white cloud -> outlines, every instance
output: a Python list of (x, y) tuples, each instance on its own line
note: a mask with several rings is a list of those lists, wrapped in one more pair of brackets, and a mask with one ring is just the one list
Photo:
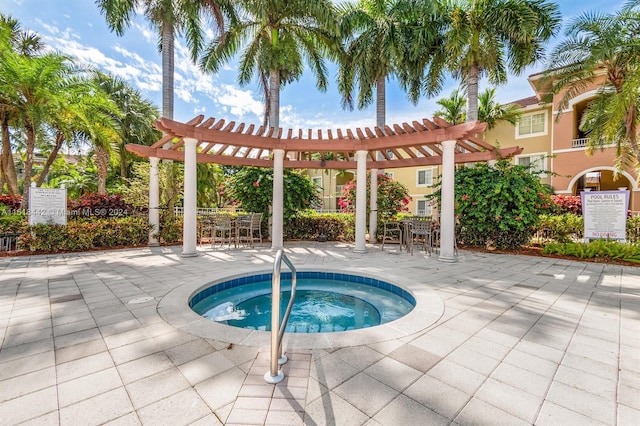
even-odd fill
[(244, 117), (248, 114), (252, 114), (258, 117), (262, 117), (264, 111), (264, 107), (263, 103), (255, 99), (252, 92), (248, 90), (242, 90), (230, 85), (222, 85), (222, 94), (217, 97), (216, 101), (221, 104), (229, 108), (230, 113), (240, 118)]

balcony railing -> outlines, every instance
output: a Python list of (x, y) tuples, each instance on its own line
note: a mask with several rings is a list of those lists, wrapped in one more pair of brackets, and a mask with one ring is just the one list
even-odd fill
[(584, 148), (588, 145), (589, 139), (590, 138), (579, 138), (577, 139), (573, 139), (572, 142), (572, 148)]

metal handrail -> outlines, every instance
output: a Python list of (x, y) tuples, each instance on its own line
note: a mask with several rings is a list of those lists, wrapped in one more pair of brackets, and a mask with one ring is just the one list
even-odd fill
[[(278, 366), (287, 362), (287, 356), (282, 354), (282, 341), (288, 320), (295, 300), (297, 281), (297, 270), (281, 248), (276, 254), (274, 262), (274, 266), (272, 278), (272, 303), (271, 326), (271, 341), (270, 370), (264, 376), (265, 382), (273, 384), (278, 383), (284, 379), (284, 375)], [(281, 269), (283, 260), (292, 273), (291, 296), (283, 318), (280, 323), (280, 305), (281, 291), (280, 287), (281, 277)]]

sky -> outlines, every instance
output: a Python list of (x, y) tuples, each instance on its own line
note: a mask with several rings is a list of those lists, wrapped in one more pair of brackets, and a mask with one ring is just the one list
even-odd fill
[[(90, 65), (123, 78), (146, 98), (161, 109), (162, 74), (157, 31), (140, 15), (122, 37), (110, 31), (94, 0), (0, 0), (0, 12), (18, 20), (24, 28), (38, 33), (47, 45), (74, 58), (78, 64)], [(233, 61), (216, 74), (204, 74), (191, 62), (184, 41), (178, 38), (175, 49), (175, 95), (174, 120), (187, 121), (197, 115), (260, 125), (263, 117), (263, 102), (256, 82), (241, 87), (237, 82), (237, 63)], [(371, 127), (375, 125), (375, 105), (363, 110), (346, 111), (342, 109), (336, 82), (337, 67), (329, 64), (329, 89), (323, 93), (316, 89), (312, 72), (305, 72), (299, 81), (286, 86), (281, 93), (280, 127), (298, 129), (343, 128)], [(411, 104), (394, 79), (387, 83), (387, 123), (391, 124), (431, 118), (438, 108), (437, 99), (448, 97), (460, 82), (448, 79), (441, 93), (433, 98), (421, 98), (417, 105)], [(615, 12), (622, 6), (622, 0), (557, 0), (564, 23), (586, 11)], [(504, 103), (535, 95), (526, 77), (543, 69), (543, 64), (535, 64), (518, 76), (510, 76), (507, 84), (496, 89), (497, 102)], [(559, 36), (548, 44), (549, 48), (563, 38), (564, 26)], [(484, 79), (480, 84), (481, 91), (490, 86)]]

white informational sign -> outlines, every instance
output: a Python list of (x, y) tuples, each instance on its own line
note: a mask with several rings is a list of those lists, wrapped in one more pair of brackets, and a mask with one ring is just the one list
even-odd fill
[(67, 225), (67, 193), (66, 189), (43, 188), (31, 187), (29, 193), (29, 225), (42, 224), (52, 224)]
[(626, 223), (630, 194), (629, 190), (618, 190), (616, 191), (585, 191), (581, 193), (582, 207), (584, 222), (584, 237), (586, 241), (593, 239), (601, 239), (626, 240)]

